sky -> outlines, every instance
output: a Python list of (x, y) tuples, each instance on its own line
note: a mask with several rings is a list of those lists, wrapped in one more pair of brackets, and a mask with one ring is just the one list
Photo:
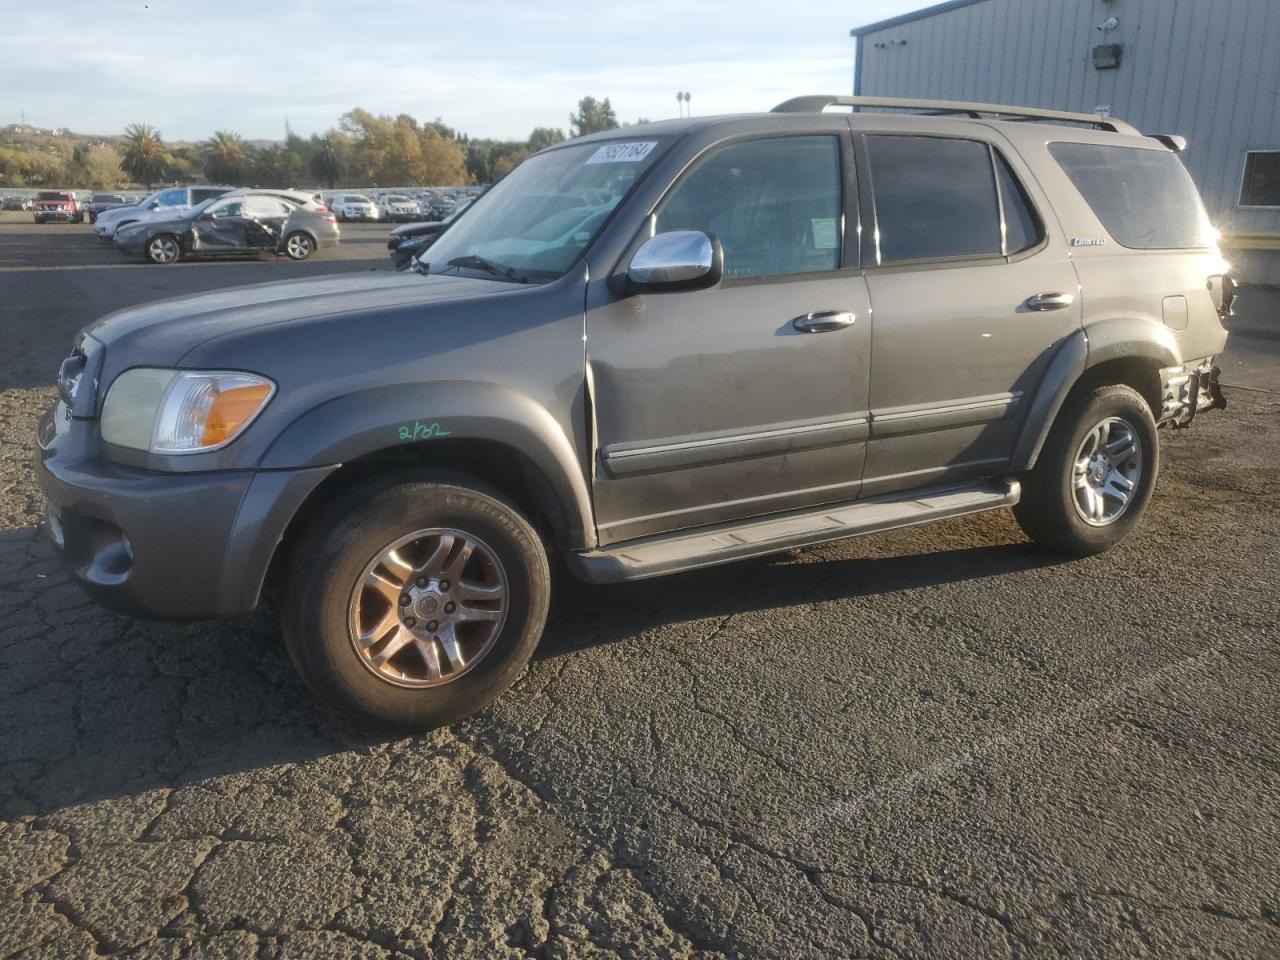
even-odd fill
[(185, 0), (0, 0), (0, 126), (24, 117), (31, 125), (113, 135), (135, 120), (152, 124), (169, 140), (204, 140), (215, 130), (233, 130), (248, 139), (283, 139), (286, 124), (303, 136), (328, 129), (351, 107), (444, 122), (472, 136), (523, 139), (534, 126), (568, 127), (568, 116), (583, 95), (610, 99), (621, 121), (676, 116), (676, 91), (689, 90), (694, 114), (763, 110), (788, 97), (809, 93), (851, 93), (854, 44), (849, 29), (929, 5), (928, 0), (797, 0), (787, 3), (752, 0), (655, 0), (589, 3), (578, 0), (498, 0), (491, 2), (312, 0), (218, 0), (198, 4)]

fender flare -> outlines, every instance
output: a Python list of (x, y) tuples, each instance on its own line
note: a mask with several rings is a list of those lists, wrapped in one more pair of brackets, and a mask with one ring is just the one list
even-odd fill
[(1033, 469), (1049, 433), (1069, 393), (1087, 372), (1101, 364), (1115, 359), (1141, 359), (1156, 362), (1161, 368), (1181, 366), (1182, 360), (1173, 333), (1161, 323), (1137, 318), (1113, 318), (1094, 323), (1068, 337), (1055, 352), (1029, 409), (1010, 464), (1010, 470), (1016, 474)]
[(439, 381), (422, 384), (401, 384), (372, 388), (330, 399), (308, 410), (279, 433), (258, 462), (259, 470), (300, 469), (337, 465), (394, 448), (415, 445), (429, 451), (431, 443), (440, 438), (485, 440), (506, 446), (527, 458), (548, 481), (563, 511), (566, 536), (571, 543), (589, 548), (596, 543), (592, 506), (583, 466), (568, 436), (548, 410), (528, 396), (498, 384), (473, 381)]

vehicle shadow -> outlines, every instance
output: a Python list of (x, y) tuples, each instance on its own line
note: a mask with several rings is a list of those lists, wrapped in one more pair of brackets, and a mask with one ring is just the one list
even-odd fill
[[(266, 772), (351, 750), (372, 750), (402, 738), (369, 736), (318, 706), (295, 676), (274, 626), (265, 618), (228, 623), (150, 624), (115, 617), (90, 603), (62, 571), (52, 550), (33, 527), (0, 532), (0, 730), (0, 816), (48, 816), (71, 806), (257, 771)], [(542, 661), (631, 640), (651, 630), (685, 621), (891, 593), (918, 587), (993, 577), (1052, 564), (1052, 557), (1022, 542), (883, 557), (823, 557), (824, 548), (633, 584), (593, 587), (558, 577), (548, 629), (535, 660)], [(429, 749), (452, 735), (439, 732), (405, 740)], [(488, 722), (483, 712), (467, 726)]]

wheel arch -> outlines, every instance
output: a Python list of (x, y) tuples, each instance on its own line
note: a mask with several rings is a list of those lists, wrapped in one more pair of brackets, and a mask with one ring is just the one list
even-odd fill
[(257, 464), (263, 470), (336, 467), (307, 494), (273, 538), (256, 587), (271, 582), (288, 563), (289, 550), (307, 521), (356, 483), (385, 472), (417, 469), (448, 472), (474, 478), (507, 496), (551, 542), (569, 549), (590, 549), (596, 541), (588, 488), (581, 464), (568, 437), (545, 408), (521, 393), (492, 384), (456, 381), (443, 383), (376, 388), (331, 400), (302, 415), (280, 433)]
[(1141, 393), (1158, 421), (1162, 403), (1162, 385), (1160, 372), (1163, 368), (1180, 366), (1182, 359), (1172, 332), (1161, 324), (1135, 318), (1115, 318), (1093, 324), (1068, 338), (1059, 347), (1034, 398), (1011, 461), (1011, 472), (1024, 472), (1034, 468), (1050, 431), (1059, 413), (1072, 395), (1104, 384), (1115, 383), (1129, 386)]

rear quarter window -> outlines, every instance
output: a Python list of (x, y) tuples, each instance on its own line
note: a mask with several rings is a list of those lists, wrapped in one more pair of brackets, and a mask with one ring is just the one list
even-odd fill
[(1203, 248), (1209, 244), (1210, 232), (1204, 209), (1192, 180), (1176, 154), (1163, 150), (1057, 141), (1049, 145), (1049, 151), (1084, 198), (1105, 229), (1118, 244), (1131, 249), (1182, 249)]

